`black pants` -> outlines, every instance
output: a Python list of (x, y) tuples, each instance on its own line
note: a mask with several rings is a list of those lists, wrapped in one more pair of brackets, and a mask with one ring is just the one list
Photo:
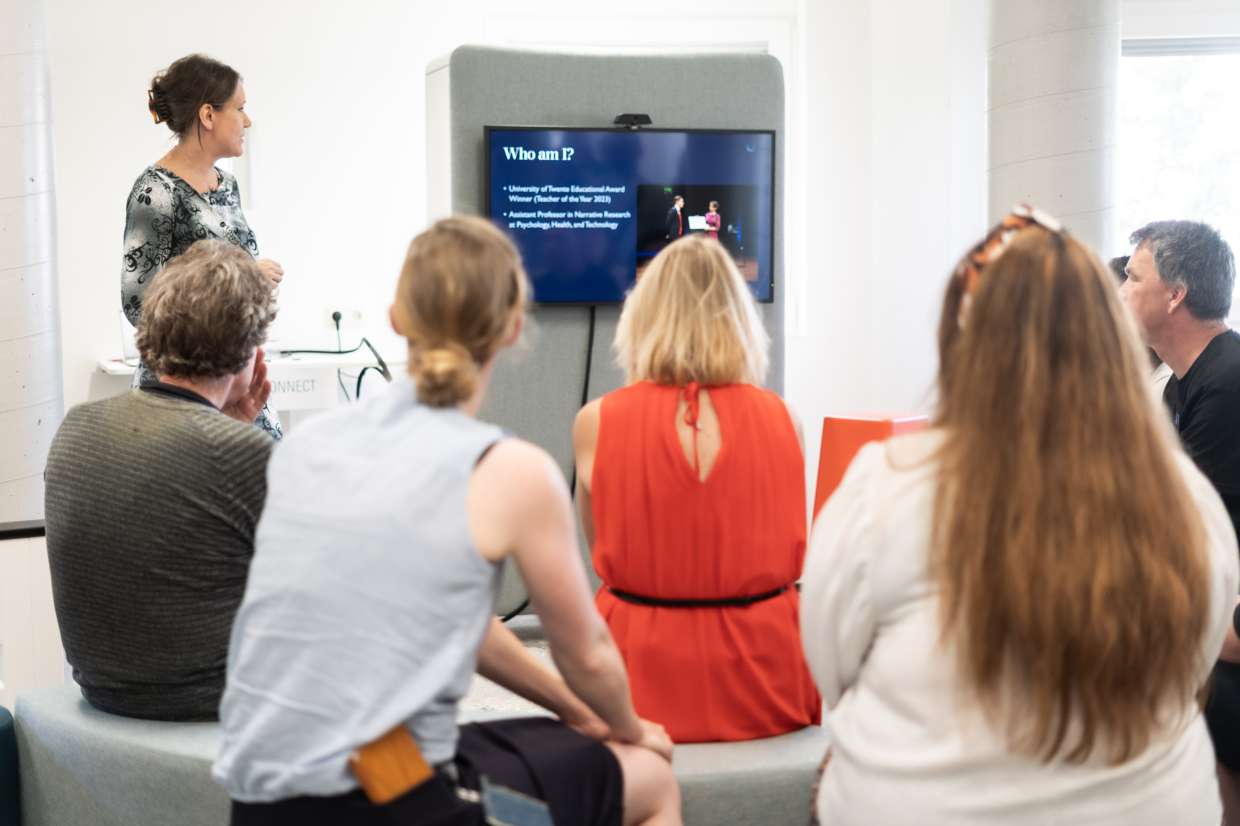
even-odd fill
[[(454, 763), (460, 787), (478, 790), (482, 774), (491, 781), (547, 802), (555, 823), (576, 826), (619, 826), (622, 817), (623, 781), (618, 762), (609, 748), (549, 718), (521, 718), (462, 726)], [(480, 806), (460, 800), (453, 781), (442, 773), (401, 798), (380, 807), (372, 803), (359, 791), (331, 797), (296, 797), (273, 803), (253, 804), (233, 802), (231, 826), (482, 826), (485, 822)]]
[(1240, 665), (1219, 661), (1214, 668), (1210, 692), (1204, 713), (1205, 719), (1213, 741), (1217, 760), (1232, 771), (1240, 771)]

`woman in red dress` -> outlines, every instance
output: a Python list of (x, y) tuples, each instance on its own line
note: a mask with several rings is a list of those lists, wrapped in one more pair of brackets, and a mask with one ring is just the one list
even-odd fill
[(804, 466), (799, 428), (780, 397), (758, 386), (766, 374), (768, 339), (747, 286), (725, 249), (701, 236), (687, 237), (665, 248), (643, 273), (622, 312), (614, 344), (629, 385), (583, 407), (574, 425), (578, 506), (602, 586), (595, 599), (626, 661), (637, 712), (664, 725), (675, 742), (751, 739), (776, 735), (821, 722), (821, 704), (801, 652), (796, 587), (807, 539)]

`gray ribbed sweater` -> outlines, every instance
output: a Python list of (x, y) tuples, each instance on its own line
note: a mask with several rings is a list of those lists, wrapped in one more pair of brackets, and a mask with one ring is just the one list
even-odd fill
[(232, 420), (207, 404), (146, 390), (133, 390), (121, 396), (77, 406), (69, 412), (52, 442), (47, 462), (45, 503), (48, 547), (55, 606), (66, 654), (86, 699), (101, 710), (131, 716), (157, 719), (216, 719), (223, 686), (230, 627), (245, 586), (255, 531), (266, 493), (265, 466), (274, 442), (258, 428)]

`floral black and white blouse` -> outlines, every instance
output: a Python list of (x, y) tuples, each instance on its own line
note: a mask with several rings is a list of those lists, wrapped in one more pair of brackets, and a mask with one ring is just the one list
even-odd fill
[[(241, 208), (239, 191), (235, 177), (217, 168), (217, 188), (203, 195), (174, 173), (156, 164), (145, 169), (135, 182), (127, 202), (121, 292), (122, 307), (130, 323), (137, 327), (144, 291), (168, 262), (183, 253), (196, 241), (209, 238), (229, 241), (257, 257), (258, 245)], [(278, 418), (266, 407), (255, 423), (277, 439), (283, 437)], [(135, 379), (137, 384), (155, 381), (155, 376), (142, 364)]]

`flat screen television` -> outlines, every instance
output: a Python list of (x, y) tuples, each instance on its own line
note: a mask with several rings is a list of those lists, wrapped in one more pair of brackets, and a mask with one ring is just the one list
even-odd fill
[[(713, 233), (731, 255), (759, 302), (773, 302), (775, 139), (773, 131), (553, 128), (486, 126), (486, 214), (511, 235), (521, 252), (534, 289), (534, 300), (541, 304), (600, 304), (621, 302), (641, 271), (660, 250), (681, 234)], [(707, 219), (713, 201), (718, 219)], [(683, 199), (681, 210), (674, 208), (678, 198)]]

